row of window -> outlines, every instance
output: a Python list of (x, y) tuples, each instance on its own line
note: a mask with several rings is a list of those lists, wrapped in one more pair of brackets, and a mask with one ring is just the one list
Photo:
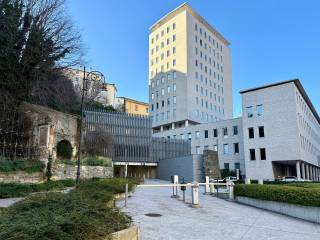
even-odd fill
[[(161, 72), (162, 73), (163, 73), (165, 69), (165, 65), (161, 65), (160, 69), (156, 68), (154, 69), (156, 70), (151, 70), (150, 73), (150, 78), (152, 78), (156, 75)], [(170, 62), (169, 60), (166, 64), (166, 69), (169, 70), (170, 68)], [(173, 59), (172, 62), (172, 67), (175, 67), (177, 63), (176, 64), (176, 59)]]
[(176, 71), (173, 71), (171, 75), (171, 73), (166, 74), (168, 75), (163, 75), (159, 80), (159, 78), (155, 80), (154, 79), (151, 83), (151, 87), (153, 88), (156, 86), (154, 85), (159, 86), (160, 84), (164, 84), (166, 79), (168, 83), (171, 79), (175, 79), (177, 78), (177, 74)]
[[(200, 105), (202, 108), (211, 109), (209, 110), (217, 112), (217, 110), (220, 106), (217, 107), (217, 105), (215, 105), (214, 104), (210, 102), (209, 104), (209, 102), (202, 99), (200, 101), (201, 104)], [(199, 105), (199, 98), (197, 96), (196, 99), (196, 105)], [(218, 104), (220, 104), (220, 98), (218, 103)], [(217, 102), (215, 102), (216, 104), (217, 104)], [(223, 103), (224, 105), (224, 102)]]
[[(229, 144), (223, 144), (223, 155), (227, 155), (231, 153), (230, 151)], [(239, 143), (233, 143), (233, 154), (239, 154)], [(201, 154), (201, 148), (200, 146), (196, 146), (196, 154)], [(213, 146), (213, 150), (218, 152), (218, 145), (216, 144), (214, 145)], [(209, 145), (205, 145), (203, 149), (204, 150), (210, 150)]]
[[(266, 149), (264, 148), (259, 148), (261, 149), (257, 149), (260, 153), (260, 160), (266, 160)], [(250, 160), (252, 161), (257, 160), (256, 155), (256, 149), (249, 149), (250, 156)]]
[[(199, 87), (198, 83), (197, 85), (196, 83), (195, 89), (198, 94), (199, 90), (200, 89), (201, 96), (202, 95), (208, 96), (208, 91), (209, 93), (210, 98), (211, 100), (213, 96), (213, 94), (210, 90), (210, 92), (207, 90), (209, 89), (204, 89), (204, 87), (200, 86), (200, 88)], [(222, 86), (221, 89), (219, 84), (218, 86), (218, 93), (222, 92), (221, 93), (222, 95), (224, 94), (224, 90)], [(216, 99), (216, 94), (214, 94), (215, 97), (215, 101)], [(220, 101), (220, 97), (218, 97), (219, 99), (219, 103)]]
[[(165, 116), (165, 112), (159, 113), (161, 114), (156, 114), (154, 119), (153, 117), (153, 121), (155, 122), (158, 122), (159, 120), (159, 115), (161, 119), (161, 121), (164, 121), (165, 119), (169, 120), (171, 118), (171, 114), (170, 111), (167, 111)], [(175, 119), (176, 117), (176, 109), (173, 109), (172, 114), (172, 118)]]
[[(203, 84), (204, 81), (205, 85), (208, 85), (208, 79), (205, 75), (205, 78), (204, 75), (200, 74), (200, 80)], [(215, 81), (213, 85), (212, 82), (212, 80), (209, 80), (209, 84), (211, 88), (213, 86), (216, 90), (216, 83)], [(221, 78), (218, 72), (217, 77), (219, 83), (220, 79), (222, 84), (223, 82), (223, 77), (221, 74)], [(198, 80), (199, 78), (199, 73), (197, 72), (195, 72), (195, 79)], [(216, 79), (216, 74), (214, 71), (214, 79)], [(219, 87), (219, 84), (218, 85)]]
[[(156, 57), (155, 58), (155, 62), (154, 61), (154, 59), (152, 58), (150, 63), (152, 67), (154, 64), (155, 63), (157, 63), (159, 62), (159, 57), (160, 59), (160, 60), (164, 60), (166, 56), (167, 58), (170, 57), (170, 52), (172, 52), (173, 55), (176, 54), (176, 47), (173, 47), (171, 51), (170, 50), (167, 50), (165, 55), (165, 53), (161, 53), (161, 55)], [(151, 51), (151, 52), (153, 56), (153, 48)]]
[[(265, 137), (264, 126), (259, 126), (258, 128), (258, 132), (259, 138), (261, 138)], [(255, 128), (252, 127), (248, 128), (248, 131), (249, 139), (254, 139), (255, 137), (254, 129)]]
[(255, 106), (250, 106), (246, 107), (247, 117), (249, 118), (253, 118), (254, 116), (254, 109), (256, 112), (256, 116), (259, 117), (263, 115), (263, 105), (256, 105), (258, 106), (253, 107)]
[[(163, 99), (160, 103), (158, 102), (155, 103), (155, 107), (154, 109), (154, 104), (151, 104), (151, 111), (153, 111), (155, 109), (159, 109), (161, 105), (162, 108), (165, 107), (165, 102)], [(166, 105), (169, 106), (170, 106), (171, 100), (170, 102), (170, 98), (168, 98), (166, 102)], [(175, 106), (176, 102), (176, 96), (173, 96), (173, 103)]]
[[(203, 38), (207, 40), (207, 36), (208, 38), (208, 42), (214, 47), (216, 46), (217, 49), (221, 48), (220, 49), (221, 53), (222, 51), (222, 45), (219, 45), (218, 41), (215, 41), (213, 37), (210, 36), (212, 35), (207, 34), (207, 33), (204, 29), (203, 32), (201, 27), (199, 27), (199, 35), (205, 37)], [(198, 31), (198, 24), (196, 23), (194, 28), (197, 33)]]
[[(209, 114), (207, 113), (201, 112), (201, 115), (200, 112), (197, 108), (197, 110), (195, 110), (196, 114), (196, 117), (206, 121), (208, 122), (209, 120)], [(217, 106), (215, 106), (215, 112), (219, 114), (224, 116), (225, 112), (223, 108), (220, 108), (220, 105), (217, 109)], [(210, 115), (210, 121), (213, 122), (214, 120), (216, 121), (220, 120), (219, 121), (221, 120), (220, 116), (219, 119), (216, 115), (215, 118), (215, 120), (213, 115)]]
[[(165, 30), (162, 30), (160, 34), (161, 37), (164, 37), (165, 34)], [(170, 26), (167, 26), (166, 29), (166, 30), (167, 35), (170, 31)], [(176, 28), (176, 23), (173, 23), (172, 26), (172, 30), (175, 30)], [(159, 34), (156, 34), (155, 38), (156, 42), (159, 38)], [(151, 38), (151, 42), (153, 45), (154, 41), (155, 43), (154, 38)]]
[[(216, 53), (215, 49), (213, 49), (212, 53), (210, 48), (209, 50), (209, 55), (207, 55), (205, 51), (204, 54), (200, 49), (200, 52), (196, 46), (195, 49), (195, 53), (198, 57), (198, 54), (202, 60), (203, 57), (207, 63), (208, 59), (210, 64), (212, 63), (210, 55), (211, 57), (212, 55), (212, 59), (216, 59), (222, 63), (223, 61), (223, 57), (221, 53), (220, 55), (218, 51), (216, 55)], [(215, 63), (215, 61), (213, 60), (214, 65)]]
[[(161, 95), (164, 96), (166, 91), (169, 95), (171, 91), (171, 87), (169, 84), (166, 89), (168, 90), (166, 90), (163, 88), (161, 88)], [(153, 93), (151, 93), (151, 99), (154, 99), (155, 97), (157, 98), (159, 97), (159, 93), (157, 90), (155, 94)], [(173, 88), (173, 92), (176, 92), (176, 86), (175, 82), (172, 86)]]

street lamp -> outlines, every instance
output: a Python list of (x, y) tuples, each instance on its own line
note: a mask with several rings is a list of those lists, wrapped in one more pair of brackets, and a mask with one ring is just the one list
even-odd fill
[(82, 139), (83, 117), (83, 110), (85, 102), (85, 98), (88, 98), (88, 93), (91, 93), (89, 97), (94, 98), (91, 100), (94, 100), (95, 95), (97, 95), (101, 90), (102, 84), (106, 83), (105, 82), (105, 78), (103, 74), (101, 72), (97, 71), (91, 71), (87, 73), (84, 65), (83, 76), (82, 86), (81, 97), (81, 102), (80, 113), (81, 111), (80, 120), (80, 128), (79, 135), (77, 161), (77, 169), (76, 184), (78, 184), (80, 179), (80, 173), (81, 151)]

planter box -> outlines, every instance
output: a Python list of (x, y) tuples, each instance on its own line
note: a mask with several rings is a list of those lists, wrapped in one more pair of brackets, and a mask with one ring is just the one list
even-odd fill
[(131, 226), (133, 227), (116, 232), (112, 234), (112, 239), (115, 240), (138, 240), (140, 239), (139, 228), (136, 226)]
[(320, 207), (312, 207), (292, 204), (280, 202), (262, 200), (245, 197), (237, 196), (236, 199), (237, 202), (252, 206), (263, 209), (282, 214), (289, 216), (294, 217), (312, 222), (320, 224)]

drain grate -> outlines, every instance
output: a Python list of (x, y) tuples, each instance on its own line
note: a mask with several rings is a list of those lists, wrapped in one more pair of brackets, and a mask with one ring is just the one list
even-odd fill
[(145, 215), (145, 216), (152, 217), (160, 217), (163, 215), (156, 213), (148, 213), (146, 214)]

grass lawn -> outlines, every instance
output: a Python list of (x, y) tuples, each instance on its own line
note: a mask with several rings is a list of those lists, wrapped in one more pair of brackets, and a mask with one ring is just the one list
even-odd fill
[(265, 184), (261, 185), (257, 184), (235, 184), (235, 196), (240, 196), (258, 199), (262, 200), (275, 201), (308, 206), (320, 207), (320, 183), (289, 183), (285, 184)]
[(129, 191), (138, 181), (129, 179), (115, 179), (103, 179), (83, 180), (75, 190), (67, 194), (61, 193), (46, 193), (29, 195), (26, 199), (0, 211), (0, 239), (24, 240), (39, 239), (52, 239), (61, 240), (74, 239), (78, 240), (87, 239), (96, 239), (94, 240), (104, 239), (112, 233), (126, 228), (131, 225), (131, 218), (108, 204), (113, 198), (113, 194), (123, 192), (126, 183), (129, 183)]

